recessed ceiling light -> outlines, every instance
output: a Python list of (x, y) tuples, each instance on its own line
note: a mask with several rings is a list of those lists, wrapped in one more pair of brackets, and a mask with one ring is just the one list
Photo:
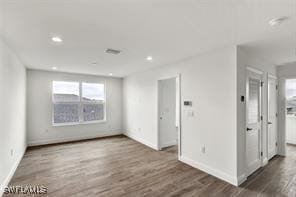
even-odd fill
[(148, 61), (152, 61), (153, 60), (152, 56), (147, 56), (146, 60)]
[(57, 70), (57, 67), (52, 67), (52, 70)]
[(282, 16), (284, 17), (275, 18), (269, 21), (269, 25), (272, 26), (276, 26), (280, 24), (289, 19), (287, 16)]
[(109, 76), (113, 76), (113, 73), (109, 73)]
[(53, 38), (52, 36), (52, 41), (57, 43), (61, 43), (63, 41), (61, 37), (55, 36)]

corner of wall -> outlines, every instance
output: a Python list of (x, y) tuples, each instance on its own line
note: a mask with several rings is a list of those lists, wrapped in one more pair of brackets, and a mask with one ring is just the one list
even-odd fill
[(157, 145), (150, 142), (138, 136), (131, 134), (130, 132), (124, 131), (123, 134), (124, 135), (127, 137), (132, 139), (145, 145), (155, 150), (159, 150), (158, 146)]
[[(26, 138), (26, 73), (26, 69), (24, 65), (13, 50), (9, 46), (4, 39), (0, 35), (0, 48), (1, 52), (0, 57), (0, 67), (1, 71), (0, 74), (1, 84), (4, 84), (0, 88), (2, 92), (7, 92), (6, 99), (5, 97), (0, 108), (3, 109), (5, 115), (2, 120), (5, 124), (0, 123), (0, 129), (1, 137), (6, 140), (0, 143), (0, 149), (5, 151), (1, 152), (1, 167), (0, 172), (1, 185), (0, 197), (3, 193), (3, 187), (8, 185), (26, 150), (27, 143)], [(4, 81), (10, 84), (9, 89), (5, 86)], [(15, 120), (15, 113), (18, 114), (18, 118)], [(12, 151), (13, 155), (12, 153), (8, 151)]]
[(220, 179), (229, 183), (235, 186), (237, 186), (243, 182), (245, 178), (245, 176), (239, 177), (232, 176), (220, 170), (216, 169), (213, 168), (202, 163), (198, 162), (186, 157), (182, 156), (180, 157), (180, 161), (181, 161), (191, 166), (209, 174)]
[(243, 174), (239, 176), (238, 175), (235, 186), (239, 186), (240, 185), (247, 180), (247, 178), (245, 174)]

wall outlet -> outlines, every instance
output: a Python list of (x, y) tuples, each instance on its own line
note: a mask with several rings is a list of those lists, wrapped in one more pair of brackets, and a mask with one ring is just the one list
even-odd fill
[(12, 149), (10, 149), (10, 155), (13, 156), (14, 152), (14, 150)]
[(206, 152), (206, 147), (204, 146), (201, 147), (201, 151), (204, 155)]

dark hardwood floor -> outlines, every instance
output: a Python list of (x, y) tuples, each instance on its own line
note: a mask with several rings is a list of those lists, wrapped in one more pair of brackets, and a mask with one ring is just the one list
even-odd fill
[(229, 184), (203, 172), (178, 161), (177, 156), (177, 147), (168, 148), (162, 151), (156, 151), (130, 139), (122, 136), (108, 138), (31, 148), (28, 149), (15, 174), (9, 185), (45, 185), (48, 189), (48, 194), (43, 196), (52, 196), (56, 197), (69, 196), (126, 196), (130, 197), (139, 196), (151, 196), (155, 197), (174, 196), (287, 196), (296, 196), (296, 148), (289, 145), (289, 156), (285, 158), (278, 156), (271, 160), (267, 166), (260, 169), (243, 184), (239, 187), (235, 187)]

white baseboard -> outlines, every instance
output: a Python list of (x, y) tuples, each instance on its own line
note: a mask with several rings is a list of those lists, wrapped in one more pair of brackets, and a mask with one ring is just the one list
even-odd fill
[(235, 186), (237, 186), (239, 185), (239, 181), (238, 178), (230, 175), (217, 169), (215, 169), (211, 167), (201, 163), (195, 161), (191, 159), (187, 158), (181, 155), (180, 160), (181, 161), (191, 166), (207, 173), (218, 178), (227, 182)]
[(295, 140), (287, 139), (286, 140), (286, 144), (289, 144), (296, 145), (296, 141)]
[(57, 143), (70, 142), (74, 141), (83, 140), (92, 139), (102, 137), (107, 137), (111, 136), (122, 135), (122, 132), (120, 131), (112, 131), (114, 132), (102, 133), (97, 135), (85, 136), (81, 136), (69, 137), (63, 138), (47, 139), (31, 141), (28, 142), (28, 145), (29, 147), (34, 146), (44, 145)]
[(161, 144), (161, 148), (164, 148), (172, 146), (177, 145), (177, 140), (172, 140), (174, 141), (163, 143)]
[(13, 165), (9, 173), (5, 179), (3, 183), (0, 184), (0, 197), (3, 196), (4, 190), (4, 188), (8, 186), (12, 178), (15, 173), (15, 172), (23, 157), (26, 151), (26, 147), (21, 154), (17, 159), (15, 163)]
[(268, 159), (269, 158), (265, 157), (262, 162), (262, 166), (264, 166), (268, 164)]
[(158, 146), (157, 145), (150, 142), (140, 137), (139, 137), (127, 132), (125, 132), (122, 134), (132, 139), (145, 145), (153, 149), (158, 150)]
[(237, 178), (237, 182), (236, 186), (239, 186), (240, 185), (247, 180), (247, 178), (245, 174), (243, 174)]

